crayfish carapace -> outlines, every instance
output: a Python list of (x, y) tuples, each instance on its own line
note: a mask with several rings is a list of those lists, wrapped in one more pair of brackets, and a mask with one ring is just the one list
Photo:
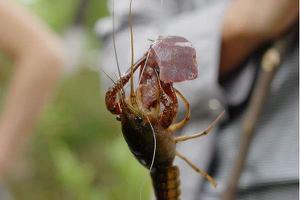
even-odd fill
[[(185, 126), (190, 117), (190, 110), (189, 103), (181, 93), (173, 87), (173, 83), (182, 81), (195, 79), (198, 73), (196, 57), (196, 52), (190, 42), (183, 37), (174, 36), (160, 37), (153, 42), (146, 54), (131, 67), (106, 93), (106, 105), (108, 110), (117, 116), (117, 120), (121, 121), (123, 135), (132, 153), (142, 165), (149, 168), (155, 193), (158, 200), (178, 200), (180, 195), (179, 184), (179, 172), (178, 167), (173, 165), (174, 158), (177, 156), (184, 160), (197, 172), (203, 176), (214, 186), (216, 186), (215, 181), (206, 173), (197, 167), (176, 151), (176, 143), (205, 135), (210, 131), (220, 118), (222, 114), (204, 131), (195, 135), (174, 137), (175, 131)], [(186, 109), (185, 118), (178, 122), (174, 122), (178, 111), (178, 96), (183, 102)], [(139, 76), (139, 80), (136, 90), (133, 86), (133, 74), (138, 68), (140, 71)], [(131, 88), (130, 95), (125, 95), (124, 87), (129, 81), (131, 79)]]

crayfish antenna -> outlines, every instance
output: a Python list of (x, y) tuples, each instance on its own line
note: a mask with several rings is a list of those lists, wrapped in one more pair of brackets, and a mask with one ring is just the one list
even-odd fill
[(111, 76), (108, 75), (104, 70), (100, 68), (101, 71), (105, 74), (107, 78), (111, 80), (113, 83), (113, 84), (117, 84), (116, 83)]
[(133, 76), (134, 56), (134, 42), (133, 33), (132, 16), (132, 0), (130, 0), (129, 11), (128, 19), (130, 32), (130, 38), (131, 54), (131, 65), (130, 69), (131, 73), (130, 84), (130, 99), (132, 103), (135, 103), (135, 99), (134, 84)]
[(196, 166), (184, 156), (180, 154), (180, 153), (176, 151), (176, 156), (177, 156), (183, 160), (194, 170), (199, 174), (208, 180), (213, 187), (215, 188), (217, 187), (217, 183), (216, 182), (211, 176), (201, 169)]
[(119, 63), (117, 51), (116, 46), (115, 31), (115, 9), (114, 0), (112, 0), (112, 18), (113, 30), (112, 34), (113, 40), (113, 46), (115, 59), (117, 66), (118, 73), (120, 80), (121, 78), (121, 73)]
[[(112, 29), (113, 27), (112, 35), (113, 43), (114, 55), (117, 67), (119, 78), (120, 81), (121, 79), (121, 74), (119, 62), (117, 51), (116, 45), (115, 30), (115, 9), (114, 0), (112, 0), (112, 22), (113, 26)], [(123, 84), (122, 85), (122, 89), (121, 87), (122, 92), (118, 92), (119, 99), (120, 99), (123, 104), (124, 104), (124, 101), (123, 101), (125, 94), (125, 92)], [(107, 75), (106, 72), (105, 74)]]

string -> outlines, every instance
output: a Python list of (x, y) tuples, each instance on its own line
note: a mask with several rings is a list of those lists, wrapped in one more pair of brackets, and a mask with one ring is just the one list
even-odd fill
[[(156, 147), (157, 149), (156, 145), (157, 147), (156, 140), (155, 131), (152, 124), (151, 123), (147, 115), (146, 117), (149, 123), (152, 130), (153, 136), (154, 146), (152, 159), (149, 170), (149, 172), (150, 174), (153, 168), (154, 163), (156, 154)], [(146, 180), (145, 178), (141, 185), (140, 190), (140, 200), (142, 200), (142, 194), (145, 182), (146, 182)]]
[[(153, 127), (147, 115), (146, 117), (149, 123), (152, 130), (154, 142), (154, 149), (151, 164), (149, 170), (150, 174), (151, 172), (153, 167), (156, 154), (156, 141), (155, 132)], [(159, 30), (162, 30), (163, 8), (163, 0), (161, 0), (160, 3), (160, 5), (159, 24), (158, 26), (160, 27)], [(141, 82), (142, 76), (147, 65), (148, 60), (150, 52), (150, 50), (148, 50), (148, 51), (145, 63), (142, 71), (141, 74), (138, 84), (142, 83)], [(145, 179), (141, 185), (140, 192), (140, 200), (142, 200), (142, 194), (144, 186), (146, 179)]]
[(154, 163), (156, 152), (156, 144), (157, 146), (156, 142), (156, 138), (154, 129), (147, 115), (146, 117), (149, 123), (152, 130), (153, 136), (154, 146), (152, 159), (151, 164), (149, 169), (150, 173), (151, 173)]

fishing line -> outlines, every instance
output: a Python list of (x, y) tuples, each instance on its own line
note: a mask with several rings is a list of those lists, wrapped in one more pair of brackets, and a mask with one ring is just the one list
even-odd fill
[(152, 130), (153, 135), (154, 147), (152, 159), (151, 164), (149, 169), (150, 173), (151, 173), (154, 163), (156, 152), (156, 144), (157, 146), (156, 141), (155, 131), (147, 115), (146, 117), (149, 123)]
[[(153, 127), (147, 115), (146, 117), (149, 123), (152, 130), (154, 142), (154, 149), (152, 159), (152, 161), (149, 170), (151, 174), (151, 172), (153, 167), (156, 154), (156, 141), (155, 132)], [(163, 12), (163, 0), (161, 0), (160, 3), (160, 9), (159, 24), (158, 26), (160, 27), (159, 30), (162, 30)], [(150, 52), (149, 49), (147, 55), (146, 59), (143, 70), (142, 69), (141, 75), (139, 80), (139, 84), (140, 84), (142, 77), (143, 74), (149, 57)], [(141, 186), (140, 191), (140, 200), (142, 200), (142, 194), (144, 186), (146, 180), (145, 178)], [(131, 2), (133, 0), (129, 1)], [(130, 13), (131, 15), (131, 12)]]
[[(149, 170), (150, 171), (150, 175), (153, 168), (154, 163), (156, 154), (156, 150), (157, 142), (156, 140), (155, 131), (151, 122), (148, 117), (149, 116), (146, 116), (147, 120), (149, 123), (152, 130), (153, 135), (154, 147), (152, 159)], [(145, 178), (141, 185), (140, 192), (140, 200), (142, 200), (142, 194), (143, 190), (146, 180)]]

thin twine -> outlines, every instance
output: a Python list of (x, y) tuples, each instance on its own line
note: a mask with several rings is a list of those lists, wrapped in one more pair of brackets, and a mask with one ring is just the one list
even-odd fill
[[(149, 123), (152, 130), (154, 142), (154, 148), (152, 160), (149, 170), (149, 173), (151, 173), (153, 167), (156, 154), (156, 141), (155, 132), (153, 127), (147, 115), (146, 117)], [(160, 3), (160, 10), (159, 25), (157, 25), (161, 28), (158, 30), (162, 30), (162, 23), (163, 15), (162, 17), (163, 9), (163, 0), (161, 0)], [(143, 70), (142, 70), (138, 85), (141, 83), (142, 76), (144, 72), (146, 65), (147, 64), (150, 52), (148, 51), (146, 59)], [(140, 200), (142, 200), (142, 194), (145, 182), (146, 182), (146, 180), (145, 178), (141, 185), (140, 192)]]
[(149, 123), (152, 130), (153, 135), (154, 147), (152, 159), (151, 164), (149, 169), (150, 173), (151, 173), (154, 163), (156, 152), (156, 146), (157, 146), (156, 142), (156, 138), (154, 129), (147, 115), (146, 117)]
[[(157, 143), (155, 133), (153, 126), (150, 121), (147, 115), (146, 117), (149, 123), (152, 130), (154, 143), (154, 147), (152, 159), (149, 170), (149, 172), (150, 174), (153, 168), (154, 163), (156, 154)], [(142, 200), (142, 194), (143, 190), (146, 180), (145, 178), (141, 185), (140, 190), (140, 200)]]

